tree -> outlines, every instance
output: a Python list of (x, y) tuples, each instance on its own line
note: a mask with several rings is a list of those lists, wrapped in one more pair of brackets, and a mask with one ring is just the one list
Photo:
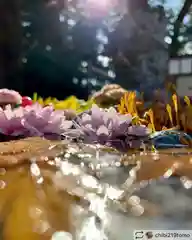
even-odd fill
[[(168, 52), (172, 56), (179, 54), (185, 47), (186, 42), (189, 42), (192, 31), (192, 21), (184, 22), (185, 15), (190, 11), (191, 1), (185, 0), (177, 17), (173, 11), (164, 8), (166, 0), (127, 0), (127, 8), (130, 13), (118, 12), (107, 8), (109, 14), (95, 16), (96, 12), (94, 8), (94, 16), (87, 16), (83, 8), (79, 8), (77, 0), (70, 1), (56, 0), (58, 1), (40, 0), (12, 0), (2, 0), (1, 7), (0, 50), (0, 68), (1, 86), (9, 86), (22, 88), (23, 83), (25, 93), (31, 95), (35, 88), (42, 92), (42, 95), (49, 95), (54, 90), (57, 95), (63, 97), (65, 95), (74, 93), (80, 96), (88, 95), (93, 89), (99, 87), (107, 82), (113, 82), (116, 75), (116, 81), (125, 87), (134, 89), (140, 87), (141, 89), (161, 86), (167, 69)], [(19, 76), (23, 76), (23, 82), (19, 85), (17, 80)], [(165, 42), (166, 37), (169, 37), (169, 47)], [(22, 68), (18, 64), (22, 62)], [(22, 74), (19, 74), (20, 69)]]
[(179, 38), (181, 26), (183, 23), (184, 18), (188, 13), (192, 5), (192, 1), (190, 0), (185, 0), (183, 5), (173, 25), (173, 32), (172, 41), (169, 48), (169, 53), (171, 57), (177, 56), (180, 46), (178, 37)]
[(20, 21), (21, 21), (20, 14), (20, 1), (16, 0), (1, 0), (0, 6), (0, 86), (1, 88), (7, 86), (15, 86), (14, 82), (16, 81), (18, 75), (19, 69), (20, 63), (19, 65), (19, 60), (21, 49), (21, 44), (22, 40)]
[(144, 0), (140, 1), (139, 0), (133, 1), (129, 0), (129, 12), (122, 17), (115, 30), (110, 36), (109, 53), (112, 57), (118, 82), (126, 88), (133, 89), (138, 89), (146, 91), (146, 89), (150, 89), (162, 86), (163, 80), (166, 74), (168, 55), (167, 47), (164, 41), (166, 34), (166, 27), (167, 23), (164, 8), (160, 6), (151, 7), (148, 2)]
[(66, 97), (68, 95), (74, 94), (80, 97), (87, 95), (87, 89), (78, 89), (72, 81), (78, 70), (79, 61), (78, 54), (74, 55), (69, 41), (69, 29), (67, 23), (67, 17), (62, 15), (65, 20), (60, 19), (62, 10), (65, 5), (61, 5), (61, 0), (58, 5), (57, 2), (44, 1), (40, 1), (27, 1), (23, 6), (23, 25), (24, 33), (23, 37), (24, 41), (23, 48), (23, 59), (25, 60), (23, 64), (24, 82), (24, 90), (26, 94), (31, 95), (38, 89), (39, 94), (45, 97), (52, 95), (62, 98)]

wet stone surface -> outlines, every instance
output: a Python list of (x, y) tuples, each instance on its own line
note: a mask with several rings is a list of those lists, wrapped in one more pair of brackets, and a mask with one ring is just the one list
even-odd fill
[(154, 153), (129, 153), (126, 157), (111, 149), (107, 149), (97, 145), (87, 145), (71, 143), (66, 141), (61, 142), (44, 140), (35, 137), (23, 140), (0, 144), (0, 219), (2, 223), (1, 232), (2, 239), (8, 240), (17, 239), (57, 239), (64, 234), (75, 236), (77, 240), (123, 240), (132, 239), (133, 230), (138, 229), (191, 229), (192, 223), (192, 209), (191, 205), (192, 195), (191, 149), (181, 149), (161, 150), (154, 159)]

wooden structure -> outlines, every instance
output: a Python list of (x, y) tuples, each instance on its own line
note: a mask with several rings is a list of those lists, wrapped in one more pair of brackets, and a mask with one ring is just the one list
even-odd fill
[(171, 82), (175, 84), (178, 95), (182, 97), (185, 96), (192, 96), (192, 56), (180, 56), (182, 57), (172, 58), (169, 60), (168, 75), (168, 82)]

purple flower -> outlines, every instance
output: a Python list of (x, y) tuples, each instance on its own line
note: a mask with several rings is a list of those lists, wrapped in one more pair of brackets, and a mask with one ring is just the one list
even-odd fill
[(121, 148), (126, 149), (141, 145), (142, 139), (148, 136), (148, 131), (146, 126), (132, 125), (132, 117), (130, 114), (124, 115), (119, 115), (113, 107), (107, 110), (103, 109), (100, 109), (97, 105), (93, 105), (92, 109), (91, 109), (90, 113), (84, 113), (77, 119), (77, 123), (75, 124), (76, 128), (74, 132), (78, 130), (78, 134), (83, 136), (85, 142), (91, 143), (94, 142), (98, 142), (98, 143), (110, 146), (114, 146), (119, 149), (121, 144)]
[(1, 103), (14, 104), (21, 104), (22, 98), (22, 96), (17, 92), (13, 90), (5, 89), (0, 89), (0, 103), (3, 104)]
[(23, 136), (27, 137), (30, 136), (50, 136), (48, 135), (58, 136), (62, 135), (67, 129), (71, 128), (72, 124), (72, 121), (67, 121), (64, 115), (64, 112), (59, 110), (55, 111), (52, 106), (43, 107), (37, 103), (31, 106), (24, 107), (20, 107), (12, 110), (10, 105), (7, 105), (5, 111), (0, 107), (0, 132), (5, 135), (19, 136)]

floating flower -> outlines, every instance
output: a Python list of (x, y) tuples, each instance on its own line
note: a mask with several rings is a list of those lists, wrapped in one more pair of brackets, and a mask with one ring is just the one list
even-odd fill
[(12, 104), (12, 105), (21, 104), (22, 100), (22, 96), (17, 92), (13, 90), (5, 89), (0, 89), (0, 103), (1, 105)]
[(114, 108), (111, 108), (107, 110), (103, 109), (100, 109), (97, 105), (93, 105), (92, 109), (91, 109), (90, 113), (84, 113), (77, 119), (76, 128), (73, 132), (79, 133), (79, 135), (83, 136), (85, 142), (90, 143), (94, 142), (109, 146), (115, 147), (122, 150), (126, 150), (130, 148), (138, 148), (141, 146), (142, 140), (148, 136), (148, 131), (146, 127), (142, 125), (132, 125), (132, 116), (129, 114), (124, 115), (118, 114)]
[(59, 137), (63, 133), (72, 126), (72, 122), (67, 120), (65, 116), (63, 111), (56, 110), (56, 112), (52, 106), (43, 107), (39, 104), (35, 104), (31, 106), (19, 107), (15, 109), (11, 109), (10, 105), (6, 106), (6, 109), (4, 110), (0, 107), (0, 132), (5, 135), (18, 136), (22, 136), (26, 137), (31, 136)]

